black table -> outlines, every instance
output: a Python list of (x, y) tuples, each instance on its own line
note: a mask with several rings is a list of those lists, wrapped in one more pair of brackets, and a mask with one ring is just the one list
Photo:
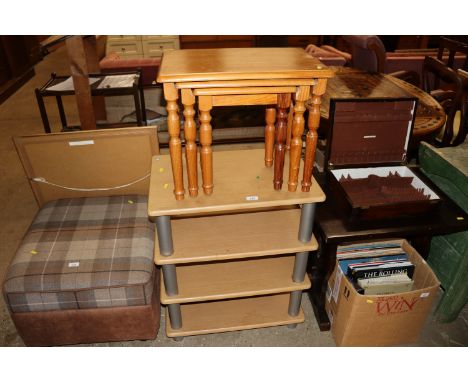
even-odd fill
[(446, 234), (468, 230), (468, 215), (445, 195), (439, 188), (420, 172), (418, 168), (410, 167), (424, 182), (438, 194), (442, 201), (437, 208), (431, 215), (400, 219), (394, 219), (377, 223), (368, 223), (358, 229), (349, 227), (347, 223), (347, 217), (333, 205), (333, 200), (328, 198), (329, 192), (323, 174), (314, 174), (327, 196), (327, 200), (323, 203), (318, 203), (315, 219), (314, 234), (319, 243), (319, 249), (316, 256), (309, 256), (308, 272), (312, 282), (312, 287), (309, 291), (309, 296), (321, 331), (330, 330), (330, 324), (325, 309), (325, 294), (327, 286), (327, 281), (333, 270), (336, 260), (336, 251), (338, 245), (360, 241), (371, 241), (375, 239), (398, 238), (404, 238), (410, 241), (423, 258), (427, 258), (429, 252), (431, 236)]
[[(89, 78), (98, 78), (98, 81), (90, 85), (92, 96), (116, 96), (129, 95), (133, 96), (136, 113), (137, 126), (142, 126), (147, 124), (146, 111), (141, 72), (140, 70), (122, 72), (89, 74)], [(51, 133), (49, 121), (43, 98), (48, 97), (55, 96), (62, 126), (62, 131), (69, 131), (79, 129), (79, 127), (72, 126), (68, 126), (62, 100), (62, 96), (69, 96), (75, 94), (74, 90), (50, 90), (50, 87), (58, 84), (70, 78), (70, 76), (58, 76), (53, 72), (50, 79), (40, 88), (36, 88), (35, 92), (41, 117), (44, 127), (45, 133)], [(107, 77), (123, 75), (129, 74), (135, 74), (136, 78), (132, 86), (110, 87), (99, 88), (100, 83)], [(128, 123), (98, 124), (97, 128), (110, 127), (134, 126), (136, 123)]]

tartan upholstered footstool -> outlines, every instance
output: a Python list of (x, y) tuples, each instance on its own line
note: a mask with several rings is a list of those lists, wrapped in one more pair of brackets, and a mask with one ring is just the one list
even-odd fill
[(147, 197), (135, 195), (62, 199), (45, 204), (36, 215), (8, 269), (3, 288), (4, 296), (17, 329), (26, 344), (35, 346), (116, 341), (139, 339), (154, 339), (159, 329), (160, 310), (159, 295), (159, 274), (153, 263), (154, 229), (147, 216)]

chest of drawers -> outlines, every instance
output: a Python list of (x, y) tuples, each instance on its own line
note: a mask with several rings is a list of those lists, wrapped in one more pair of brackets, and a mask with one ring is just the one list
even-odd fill
[(180, 45), (178, 36), (170, 35), (109, 35), (107, 39), (106, 50), (106, 54), (112, 52), (116, 52), (123, 58), (144, 58), (148, 57), (153, 58), (161, 57), (164, 51), (169, 50), (179, 49)]

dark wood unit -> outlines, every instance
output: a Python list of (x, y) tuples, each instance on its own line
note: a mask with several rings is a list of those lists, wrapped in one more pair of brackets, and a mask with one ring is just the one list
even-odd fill
[(324, 43), (331, 43), (331, 39), (326, 39), (327, 36), (297, 35), (216, 35), (182, 35), (179, 37), (181, 49), (225, 48), (248, 47), (298, 47), (305, 48), (310, 44), (320, 45)]
[(310, 44), (321, 45), (323, 42), (323, 36), (297, 35), (260, 35), (255, 37), (255, 46), (260, 47), (300, 47), (304, 48)]
[(287, 37), (287, 45), (291, 47), (299, 47), (306, 48), (309, 44), (320, 45), (324, 44), (324, 36), (299, 35), (290, 35), (288, 36)]
[(363, 222), (432, 212), (431, 211), (441, 199), (419, 177), (407, 167), (407, 152), (416, 113), (417, 98), (404, 98), (344, 99), (332, 99), (330, 107), (330, 127), (328, 133), (326, 156), (327, 175), (331, 193), (336, 202), (349, 216), (349, 224), (357, 226)]
[(34, 64), (40, 60), (39, 44), (35, 36), (0, 36), (0, 104), (4, 101), (24, 84), (28, 80), (34, 75)]
[(255, 36), (251, 35), (180, 35), (179, 39), (181, 49), (193, 49), (216, 48), (230, 48), (251, 47), (255, 47)]

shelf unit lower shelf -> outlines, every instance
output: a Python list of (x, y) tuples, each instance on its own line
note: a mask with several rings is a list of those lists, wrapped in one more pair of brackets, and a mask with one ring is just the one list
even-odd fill
[(274, 326), (295, 324), (305, 322), (304, 314), (301, 307), (299, 314), (295, 317), (288, 316), (289, 293), (274, 295), (208, 302), (181, 305), (182, 322), (183, 322), (182, 328), (176, 330), (172, 329), (169, 320), (169, 315), (166, 308), (166, 335), (169, 337), (181, 337), (195, 335), (215, 333), (269, 327)]
[(295, 259), (294, 254), (285, 256), (277, 256), (231, 261), (178, 266), (177, 273), (179, 292), (176, 296), (167, 296), (162, 277), (161, 286), (161, 303), (166, 304), (180, 304), (204, 301), (218, 300), (260, 295), (264, 295), (310, 289), (311, 283), (307, 276), (303, 282), (297, 283), (292, 280), (292, 271)]
[(299, 221), (301, 212), (299, 208), (279, 210), (264, 212), (255, 212), (218, 216), (201, 217), (178, 219), (172, 221), (172, 235), (174, 243), (174, 253), (169, 256), (160, 255), (158, 238), (156, 236), (155, 251), (155, 261), (156, 265), (189, 263), (247, 258), (289, 253), (293, 253), (316, 250), (318, 245), (314, 237), (307, 243), (303, 243), (298, 240)]

